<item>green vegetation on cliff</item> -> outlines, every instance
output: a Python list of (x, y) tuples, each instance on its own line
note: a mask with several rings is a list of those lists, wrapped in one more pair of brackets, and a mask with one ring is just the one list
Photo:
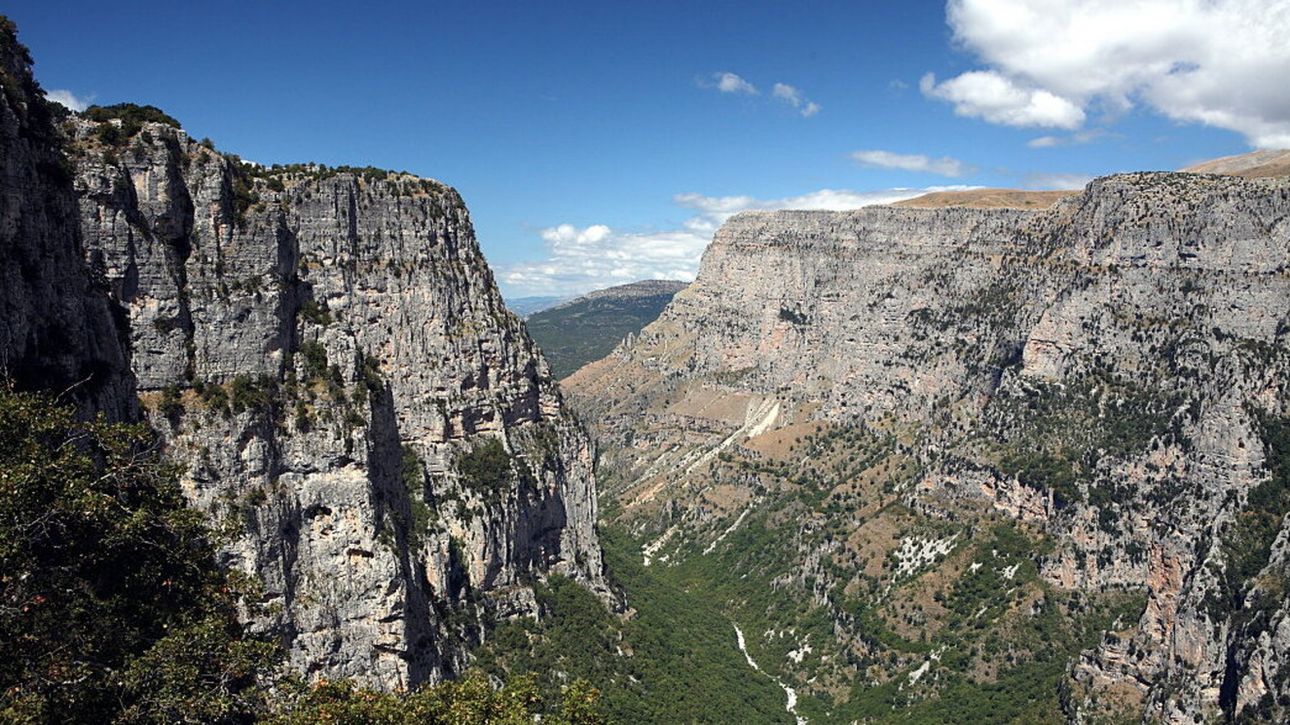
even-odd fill
[(206, 527), (202, 514), (186, 506), (177, 482), (177, 470), (158, 455), (158, 440), (146, 426), (79, 420), (71, 409), (42, 394), (17, 393), (0, 386), (0, 654), (0, 721), (24, 723), (66, 722), (247, 723), (531, 723), (540, 715), (543, 722), (583, 725), (600, 722), (596, 689), (576, 681), (543, 696), (532, 681), (519, 677), (496, 689), (479, 674), (405, 693), (378, 693), (343, 681), (306, 684), (281, 667), (281, 650), (267, 637), (252, 635), (240, 624), (239, 609), (258, 610), (257, 584), (217, 564), (218, 533)]

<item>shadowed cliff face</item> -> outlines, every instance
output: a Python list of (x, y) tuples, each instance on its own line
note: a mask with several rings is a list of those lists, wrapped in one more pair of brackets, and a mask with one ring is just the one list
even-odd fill
[(9, 21), (0, 18), (0, 279), (0, 369), (21, 388), (45, 388), (63, 392), (85, 409), (102, 411), (117, 419), (129, 417), (136, 408), (115, 313), (105, 289), (92, 277), (82, 259), (70, 168), (60, 151), (50, 106), (32, 77), (28, 51), (18, 43)]
[[(1072, 720), (1120, 711), (1182, 722), (1227, 711), (1273, 717), (1290, 687), (1283, 590), (1286, 580), (1282, 427), (1290, 352), (1290, 182), (1181, 174), (1133, 174), (1102, 179), (1048, 211), (874, 208), (852, 212), (782, 212), (739, 215), (724, 226), (705, 255), (699, 276), (642, 335), (565, 381), (602, 440), (612, 514), (647, 540), (646, 559), (731, 580), (762, 575), (802, 611), (795, 625), (827, 620), (833, 629), (805, 660), (799, 648), (777, 670), (803, 692), (865, 717), (867, 700), (888, 686), (911, 706), (962, 693), (957, 676), (1012, 686), (1042, 669)], [(1045, 632), (1072, 631), (1113, 592), (1143, 597), (1144, 607), (1102, 622), (1108, 634), (1070, 643), (1070, 659), (1046, 664), (1042, 647), (1017, 634), (1054, 615)], [(1005, 566), (996, 522), (1019, 526), (1033, 570)], [(771, 631), (758, 662), (776, 652), (779, 621), (749, 604), (733, 604), (734, 614)], [(728, 541), (767, 534), (759, 556), (738, 558)], [(993, 565), (1000, 600), (969, 601)], [(874, 663), (858, 686), (837, 661)], [(1073, 660), (1072, 678), (1057, 678)]]
[(7, 24), (0, 42), (0, 205), (0, 344), (5, 372), (22, 386), (60, 390), (72, 385), (87, 414), (103, 411), (116, 418), (146, 417), (161, 432), (169, 456), (182, 465), (185, 493), (227, 536), (225, 562), (261, 582), (266, 614), (252, 625), (280, 636), (292, 665), (311, 677), (351, 677), (390, 689), (460, 672), (487, 619), (537, 614), (532, 584), (549, 573), (568, 575), (604, 596), (591, 450), (586, 434), (569, 413), (538, 349), (502, 303), (459, 195), (439, 182), (380, 171), (301, 167), (270, 173), (197, 143), (156, 109), (120, 108), (56, 120), (30, 75), (30, 59)]

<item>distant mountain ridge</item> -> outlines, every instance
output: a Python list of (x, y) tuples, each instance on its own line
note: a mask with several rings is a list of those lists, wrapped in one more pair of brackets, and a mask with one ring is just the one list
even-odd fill
[(665, 280), (645, 280), (591, 292), (530, 315), (526, 322), (530, 334), (543, 350), (555, 376), (562, 377), (569, 375), (587, 363), (601, 358), (608, 354), (627, 336), (635, 334), (658, 317), (675, 294), (687, 286), (684, 282)]
[(1076, 190), (1036, 191), (994, 188), (958, 191), (934, 192), (892, 204), (891, 206), (911, 208), (932, 208), (955, 207), (978, 208), (1046, 209), (1061, 199), (1078, 194)]
[[(953, 207), (990, 209), (995, 208), (1040, 210), (1048, 208), (1060, 200), (1079, 194), (1080, 190), (1046, 190), (1040, 191), (998, 188), (986, 188), (955, 191), (933, 192), (891, 204), (896, 207), (932, 209)], [(1235, 176), (1246, 178), (1263, 178), (1290, 175), (1290, 150), (1258, 150), (1249, 153), (1212, 159), (1188, 166), (1179, 170), (1188, 173), (1202, 173)]]
[(556, 304), (554, 308), (565, 307), (578, 303), (587, 301), (608, 299), (621, 300), (636, 299), (664, 294), (673, 295), (686, 287), (688, 283), (672, 280), (643, 280), (626, 284), (592, 291), (581, 296)]
[(506, 306), (517, 315), (524, 319), (531, 315), (572, 300), (571, 296), (549, 295), (529, 296), (505, 300)]

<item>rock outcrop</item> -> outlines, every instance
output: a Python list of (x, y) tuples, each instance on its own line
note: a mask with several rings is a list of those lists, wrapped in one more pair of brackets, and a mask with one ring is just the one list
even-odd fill
[[(1179, 723), (1226, 714), (1274, 718), (1290, 693), (1285, 633), (1285, 444), (1278, 439), (1290, 408), (1290, 181), (1183, 174), (1134, 174), (1103, 178), (1047, 211), (871, 208), (853, 212), (787, 212), (739, 214), (719, 230), (696, 279), (643, 334), (566, 381), (601, 437), (621, 520), (656, 542), (645, 552), (656, 561), (708, 555), (759, 506), (805, 494), (817, 475), (828, 480), (819, 510), (788, 506), (776, 523), (799, 545), (796, 574), (788, 567), (775, 586), (802, 588), (801, 600), (829, 610), (846, 656), (864, 658), (885, 644), (855, 645), (850, 639), (874, 639), (873, 622), (886, 620), (896, 631), (925, 616), (924, 634), (955, 618), (938, 603), (892, 602), (892, 586), (915, 598), (930, 595), (907, 577), (925, 566), (927, 588), (967, 576), (953, 552), (983, 529), (961, 524), (1003, 514), (1050, 543), (1032, 555), (1040, 581), (1012, 605), (1021, 622), (1059, 592), (1142, 592), (1146, 603), (1135, 625), (1123, 620), (1073, 664), (1064, 704), (1072, 720), (1127, 713)], [(812, 435), (828, 426), (846, 426), (890, 441), (879, 455), (855, 449), (821, 471)], [(889, 618), (858, 625), (850, 619), (851, 598)], [(900, 565), (854, 569), (875, 551)], [(978, 647), (960, 667), (993, 671)], [(918, 526), (959, 537), (891, 535)], [(767, 473), (793, 470), (779, 491)], [(915, 683), (916, 663), (893, 654)], [(901, 543), (873, 549), (878, 534)], [(807, 687), (818, 675), (802, 670), (797, 681)]]
[(71, 168), (62, 154), (53, 113), (30, 71), (31, 57), (17, 40), (13, 26), (0, 16), (0, 261), (0, 371), (21, 388), (46, 388), (68, 396), (87, 410), (102, 411), (119, 420), (137, 412), (123, 342), (114, 316), (116, 312), (101, 281), (94, 278), (83, 261)]
[(430, 180), (369, 170), (262, 170), (214, 152), (164, 123), (148, 123), (122, 144), (104, 143), (100, 129), (118, 122), (71, 122), (85, 252), (128, 313), (132, 368), (154, 423), (164, 429), (175, 457), (190, 464), (184, 481), (194, 502), (243, 530), (229, 563), (263, 579), (266, 604), (278, 613), (263, 625), (283, 632), (294, 664), (308, 672), (355, 677), (388, 687), (439, 678), (458, 669), (482, 615), (533, 614), (532, 578), (554, 571), (602, 588), (590, 443), (566, 410), (541, 354), (503, 303), (476, 243), (465, 206), (454, 190)]
[(593, 458), (587, 434), (567, 410), (547, 364), (517, 318), (505, 309), (458, 193), (437, 181), (371, 169), (332, 169), (310, 165), (266, 170), (189, 138), (174, 121), (156, 109), (126, 105), (55, 118), (30, 76), (29, 60), (8, 26), (1, 46), (5, 95), (0, 105), (0, 163), (3, 173), (0, 320), (6, 369), (22, 385), (57, 388), (84, 379), (86, 411), (107, 410), (120, 419), (146, 415), (184, 471), (181, 482), (191, 501), (227, 535), (226, 564), (260, 581), (263, 596), (247, 611), (255, 628), (278, 636), (293, 666), (310, 677), (348, 677), (386, 689), (449, 677), (462, 668), (487, 619), (538, 614), (532, 585), (550, 574), (566, 575), (606, 594), (597, 535)]

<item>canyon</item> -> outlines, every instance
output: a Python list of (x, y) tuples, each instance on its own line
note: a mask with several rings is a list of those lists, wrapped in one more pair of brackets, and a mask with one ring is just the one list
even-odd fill
[(774, 722), (1115, 721), (1279, 721), (1290, 717), (1290, 403), (1290, 184), (1284, 151), (1214, 160), (1188, 170), (1101, 176), (1079, 192), (952, 191), (862, 210), (742, 212), (720, 225), (692, 284), (645, 282), (536, 313), (529, 321), (569, 334), (574, 316), (599, 319), (594, 355), (578, 348), (554, 367), (500, 295), (461, 195), (437, 180), (372, 167), (255, 164), (188, 135), (178, 120), (151, 106), (120, 104), (71, 112), (47, 101), (8, 20), (0, 29), (0, 354), (7, 386), (72, 404), (83, 420), (141, 423), (155, 433), (160, 455), (177, 465), (182, 498), (213, 527), (221, 569), (253, 584), (237, 615), (249, 634), (279, 646), (289, 672), (313, 683), (336, 680), (399, 694), (483, 668), (495, 680), (526, 674), (557, 694), (578, 676), (603, 689), (612, 714), (635, 721), (735, 718)]
[(607, 518), (634, 534), (647, 564), (711, 580), (761, 666), (799, 691), (799, 710), (823, 721), (874, 718), (891, 706), (911, 720), (973, 690), (1024, 689), (1043, 671), (1051, 704), (1076, 722), (1111, 716), (1188, 723), (1194, 718), (1278, 716), (1290, 677), (1285, 668), (1285, 457), (1290, 181), (1187, 173), (1143, 173), (1104, 177), (1047, 209), (874, 207), (851, 212), (743, 213), (726, 222), (705, 254), (698, 278), (642, 333), (565, 381), (600, 442)]

